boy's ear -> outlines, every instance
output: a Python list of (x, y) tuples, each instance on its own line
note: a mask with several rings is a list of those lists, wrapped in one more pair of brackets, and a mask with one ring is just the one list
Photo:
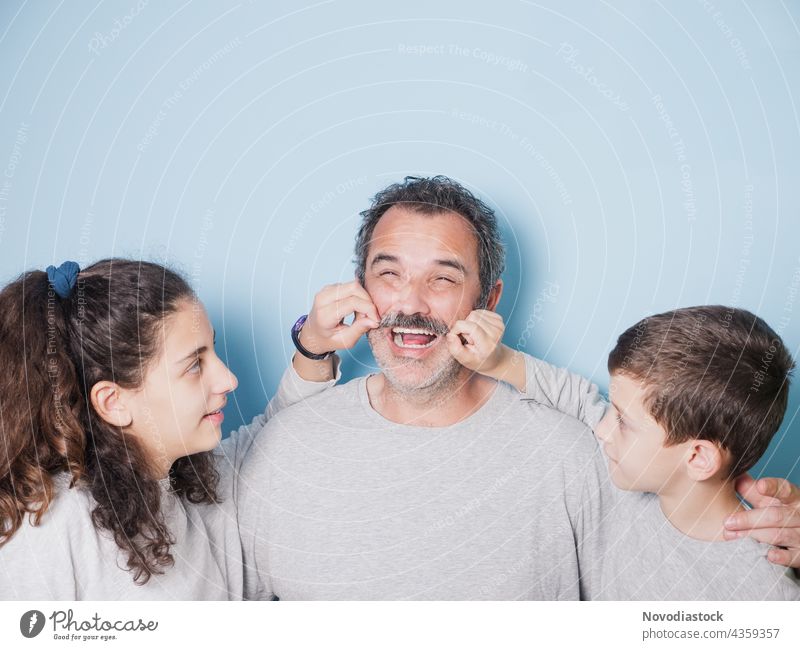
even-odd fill
[(93, 386), (90, 392), (90, 397), (92, 405), (97, 413), (104, 421), (113, 426), (121, 427), (128, 427), (132, 422), (133, 417), (131, 412), (122, 398), (123, 391), (119, 385), (109, 381), (100, 381)]
[(717, 475), (724, 467), (726, 463), (726, 455), (717, 444), (707, 440), (700, 439), (692, 441), (687, 453), (687, 474), (692, 480), (699, 481), (707, 480)]

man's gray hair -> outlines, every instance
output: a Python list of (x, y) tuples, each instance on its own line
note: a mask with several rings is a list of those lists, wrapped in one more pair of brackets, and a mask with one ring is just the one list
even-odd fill
[(494, 211), (460, 184), (445, 176), (438, 175), (430, 178), (407, 176), (403, 182), (393, 184), (376, 194), (370, 207), (361, 213), (362, 223), (357, 235), (355, 250), (356, 274), (363, 286), (365, 278), (368, 252), (375, 226), (388, 209), (399, 204), (418, 213), (430, 215), (446, 211), (457, 213), (469, 222), (477, 239), (480, 288), (479, 307), (485, 308), (490, 292), (505, 268), (505, 250), (500, 237)]

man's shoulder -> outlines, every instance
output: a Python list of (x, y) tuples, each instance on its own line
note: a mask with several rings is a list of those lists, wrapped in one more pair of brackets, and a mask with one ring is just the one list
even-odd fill
[(511, 396), (511, 413), (525, 423), (526, 430), (531, 434), (541, 438), (551, 446), (573, 454), (579, 454), (587, 456), (594, 455), (599, 449), (596, 439), (592, 430), (588, 425), (573, 417), (536, 401), (523, 399), (517, 390), (507, 386), (513, 392)]
[(251, 472), (253, 467), (261, 468), (284, 455), (302, 454), (304, 446), (312, 437), (323, 434), (351, 422), (363, 409), (360, 404), (361, 397), (360, 393), (362, 378), (356, 378), (349, 382), (331, 387), (322, 392), (283, 409), (271, 417), (255, 435), (242, 464), (243, 468)]
[(265, 425), (262, 430), (293, 426), (311, 426), (317, 423), (326, 422), (330, 423), (337, 412), (343, 412), (352, 413), (354, 407), (360, 405), (362, 383), (366, 378), (358, 377), (348, 382), (335, 385), (319, 393), (285, 408), (274, 415)]

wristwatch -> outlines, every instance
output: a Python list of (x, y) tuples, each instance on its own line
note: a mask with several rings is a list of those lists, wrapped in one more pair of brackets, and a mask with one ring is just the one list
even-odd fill
[(298, 352), (305, 357), (312, 360), (324, 360), (330, 357), (335, 351), (331, 351), (320, 354), (313, 353), (305, 349), (300, 342), (299, 335), (309, 315), (306, 314), (297, 319), (291, 329), (291, 338)]

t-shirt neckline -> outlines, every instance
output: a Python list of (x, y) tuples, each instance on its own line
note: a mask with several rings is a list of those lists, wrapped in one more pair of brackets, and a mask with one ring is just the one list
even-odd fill
[(417, 425), (410, 425), (395, 422), (383, 416), (371, 405), (367, 388), (367, 382), (370, 377), (375, 376), (375, 373), (358, 379), (358, 388), (359, 400), (364, 411), (371, 420), (381, 424), (383, 428), (391, 427), (396, 429), (417, 430), (441, 430), (468, 425), (473, 426), (494, 412), (494, 405), (500, 398), (502, 391), (501, 382), (497, 382), (489, 398), (480, 407), (465, 418), (453, 424), (440, 427), (432, 427)]

